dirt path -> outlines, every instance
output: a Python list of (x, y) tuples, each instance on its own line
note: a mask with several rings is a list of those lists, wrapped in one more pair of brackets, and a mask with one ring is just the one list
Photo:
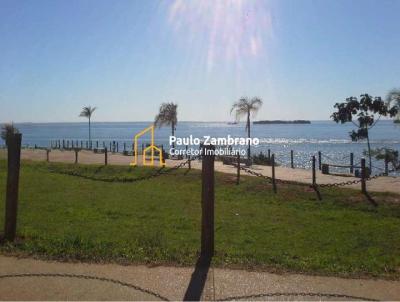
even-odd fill
[(295, 274), (275, 274), (263, 272), (252, 272), (241, 270), (217, 269), (201, 269), (174, 267), (159, 266), (150, 268), (142, 265), (90, 264), (41, 261), (27, 258), (21, 259), (12, 257), (0, 256), (0, 300), (181, 300), (185, 297), (200, 297), (206, 300), (220, 300), (234, 297), (245, 300), (295, 300), (352, 300), (358, 298), (381, 300), (397, 300), (400, 296), (400, 281), (374, 280), (311, 276)]
[[(400, 177), (380, 177), (367, 182), (367, 188), (369, 191), (382, 192), (391, 192), (400, 194)], [(276, 167), (276, 177), (285, 180), (290, 180), (307, 183), (311, 183), (312, 179), (312, 175), (311, 170), (297, 168), (293, 169), (286, 167)], [(96, 154), (90, 151), (80, 151), (78, 159), (79, 163), (92, 164), (104, 164), (104, 154)], [(50, 161), (55, 162), (63, 162), (74, 163), (75, 159), (75, 155), (73, 151), (67, 151), (53, 150), (50, 154)], [(354, 177), (345, 177), (330, 175), (325, 175), (317, 171), (317, 184), (339, 183), (358, 179)], [(42, 161), (46, 159), (46, 151), (40, 150), (24, 149), (22, 152), (22, 159), (38, 160)], [(109, 153), (108, 156), (108, 163), (111, 165), (128, 165), (132, 161), (132, 157)], [(223, 165), (222, 162), (215, 162), (215, 170), (222, 172), (236, 174), (236, 168), (227, 165)], [(271, 167), (265, 166), (253, 165), (252, 169), (266, 176), (271, 176)], [(178, 164), (182, 161), (172, 160), (166, 160), (167, 166), (173, 166)], [(196, 169), (201, 169), (201, 161), (192, 161), (192, 167)], [(347, 185), (351, 188), (360, 189), (361, 184)]]

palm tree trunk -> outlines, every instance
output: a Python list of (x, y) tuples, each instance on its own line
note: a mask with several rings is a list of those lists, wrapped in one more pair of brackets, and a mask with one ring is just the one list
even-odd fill
[(91, 150), (91, 120), (89, 116), (89, 147)]
[[(172, 136), (175, 136), (175, 125), (172, 121), (171, 128)], [(173, 141), (172, 146), (172, 148), (175, 149), (175, 144)]]
[[(247, 130), (248, 138), (252, 137), (251, 136), (250, 127), (250, 111), (248, 111), (247, 116)], [(250, 142), (248, 142), (248, 160), (252, 159), (251, 158), (250, 147)]]

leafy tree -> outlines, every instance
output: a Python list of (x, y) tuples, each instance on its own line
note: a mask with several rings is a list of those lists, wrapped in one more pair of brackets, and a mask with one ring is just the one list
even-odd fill
[[(388, 94), (386, 98), (386, 99), (388, 106), (393, 105), (398, 107), (399, 109), (400, 107), (400, 89), (392, 89)], [(395, 122), (399, 123), (400, 121), (400, 114), (398, 113), (397, 113)]]
[(91, 119), (93, 112), (98, 108), (94, 107), (88, 106), (87, 107), (83, 107), (83, 108), (79, 116), (88, 118), (89, 128), (89, 143), (91, 147)]
[[(159, 113), (157, 114), (155, 118), (154, 125), (159, 128), (165, 125), (170, 126), (171, 126), (171, 132), (173, 137), (175, 134), (176, 126), (178, 121), (177, 116), (177, 111), (178, 105), (172, 102), (168, 102), (170, 103), (162, 103), (159, 109)], [(172, 147), (175, 148), (175, 144), (173, 143)]]
[[(246, 97), (242, 97), (236, 102), (232, 105), (231, 112), (235, 112), (235, 115), (236, 121), (239, 121), (242, 116), (246, 116), (247, 120), (246, 121), (246, 127), (248, 138), (252, 137), (251, 136), (250, 125), (251, 127), (250, 120), (250, 115), (254, 115), (258, 112), (261, 107), (263, 103), (261, 99), (257, 97), (252, 97), (254, 98), (250, 99)], [(250, 143), (249, 142), (247, 155), (249, 160), (251, 159), (250, 147)]]
[(356, 141), (365, 139), (367, 140), (369, 163), (370, 171), (372, 167), (371, 150), (369, 136), (369, 132), (379, 120), (381, 116), (387, 116), (394, 117), (398, 112), (397, 106), (390, 107), (379, 97), (373, 97), (367, 94), (361, 95), (359, 100), (355, 97), (350, 97), (345, 100), (345, 102), (335, 104), (334, 107), (338, 110), (332, 114), (331, 117), (336, 123), (342, 123), (352, 122), (358, 129), (350, 132), (351, 141)]
[(400, 169), (399, 156), (399, 152), (396, 150), (389, 148), (376, 148), (378, 149), (371, 150), (371, 155), (375, 157), (376, 160), (387, 160), (388, 163), (391, 163), (395, 170), (396, 169)]
[(1, 131), (1, 137), (5, 142), (5, 143), (7, 147), (8, 145), (9, 138), (15, 134), (19, 133), (19, 130), (12, 124), (14, 123), (7, 123), (3, 125)]

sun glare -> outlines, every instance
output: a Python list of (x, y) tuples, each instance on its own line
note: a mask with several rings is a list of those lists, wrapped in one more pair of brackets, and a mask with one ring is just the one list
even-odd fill
[[(180, 36), (195, 45), (201, 45), (201, 51), (206, 53), (202, 55), (209, 71), (215, 67), (217, 62), (226, 62), (235, 64), (237, 67), (241, 67), (243, 60), (250, 57), (257, 58), (266, 54), (266, 41), (271, 36), (272, 30), (270, 13), (267, 9), (267, 1), (251, 0), (195, 0), (191, 1), (179, 0), (175, 0), (170, 4), (169, 11), (169, 22)], [(201, 43), (195, 43), (201, 40)]]

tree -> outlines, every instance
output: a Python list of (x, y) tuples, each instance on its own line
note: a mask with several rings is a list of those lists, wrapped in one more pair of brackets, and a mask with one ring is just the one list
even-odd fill
[[(338, 110), (332, 114), (331, 117), (336, 123), (344, 123), (351, 122), (359, 129), (349, 132), (352, 141), (356, 141), (366, 139), (368, 148), (369, 166), (370, 170), (372, 171), (371, 149), (369, 137), (369, 132), (379, 120), (381, 116), (387, 116), (394, 117), (398, 112), (397, 106), (390, 107), (379, 97), (373, 97), (367, 94), (360, 95), (360, 101), (355, 97), (350, 97), (345, 100), (345, 102), (335, 104), (334, 107)], [(379, 117), (376, 119), (375, 115)]]
[(20, 132), (19, 131), (13, 124), (14, 123), (7, 123), (3, 125), (1, 131), (1, 137), (5, 142), (6, 146), (8, 146), (8, 142), (11, 136)]
[[(386, 98), (386, 99), (388, 106), (393, 105), (398, 107), (396, 108), (400, 108), (400, 89), (392, 89), (388, 94)], [(399, 113), (395, 116), (397, 116), (397, 120), (396, 118), (395, 122), (400, 122), (400, 115)]]
[(88, 106), (87, 107), (83, 107), (83, 108), (79, 116), (88, 118), (89, 132), (89, 144), (91, 148), (91, 119), (93, 112), (98, 108), (94, 107)]
[[(261, 107), (263, 103), (261, 99), (257, 97), (252, 97), (254, 98), (250, 99), (246, 97), (242, 97), (236, 102), (232, 105), (231, 112), (235, 112), (235, 115), (236, 121), (239, 121), (242, 116), (246, 116), (247, 120), (246, 121), (246, 128), (249, 139), (251, 137), (250, 120), (250, 115), (254, 115), (258, 112)], [(250, 143), (249, 141), (247, 154), (249, 161), (251, 158), (250, 147)]]
[[(165, 125), (167, 126), (171, 126), (171, 132), (173, 137), (175, 134), (176, 126), (178, 121), (177, 116), (177, 111), (178, 105), (172, 102), (168, 102), (170, 103), (162, 103), (159, 109), (159, 113), (157, 114), (155, 118), (154, 125), (159, 128)], [(175, 144), (173, 142), (172, 148), (175, 148)]]

